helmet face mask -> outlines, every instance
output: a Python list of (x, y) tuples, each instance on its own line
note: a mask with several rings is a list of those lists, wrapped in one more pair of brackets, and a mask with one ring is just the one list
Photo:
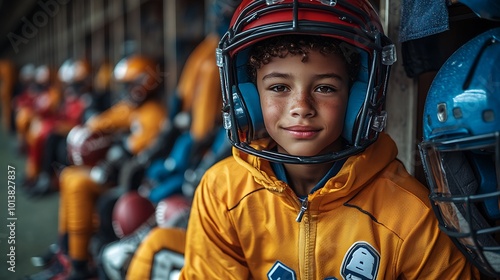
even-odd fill
[(423, 141), (419, 146), (423, 165), (431, 193), (430, 197), (432, 205), (442, 231), (446, 233), (468, 259), (484, 273), (493, 277), (500, 277), (500, 221), (500, 65), (500, 28), (495, 28), (477, 36), (457, 50), (445, 63), (437, 74), (429, 90), (424, 109), (424, 130)]
[(500, 197), (500, 146), (500, 133), (496, 132), (478, 137), (466, 137), (453, 140), (444, 141), (426, 142), (420, 146), (424, 166), (431, 191), (430, 198), (442, 231), (449, 235), (466, 256), (471, 258), (490, 274), (498, 275), (500, 271), (500, 243), (495, 240), (495, 235), (500, 234), (500, 211), (499, 207)]
[[(220, 68), (223, 96), (223, 112), (224, 124), (231, 142), (235, 147), (243, 151), (272, 161), (297, 164), (330, 162), (344, 158), (362, 151), (377, 139), (378, 133), (384, 129), (386, 117), (384, 109), (386, 89), (390, 66), (395, 60), (395, 49), (390, 39), (385, 36), (377, 15), (368, 1), (359, 0), (339, 1), (295, 1), (244, 1), (236, 11), (228, 31), (221, 39), (217, 53), (217, 63)], [(361, 55), (361, 65), (357, 80), (352, 85), (345, 119), (343, 137), (348, 145), (345, 149), (338, 152), (307, 157), (284, 154), (269, 150), (256, 150), (251, 144), (255, 140), (266, 136), (257, 89), (249, 76), (247, 64), (251, 47), (256, 43), (271, 37), (291, 34), (325, 36), (341, 41), (341, 48), (347, 51), (354, 49)]]

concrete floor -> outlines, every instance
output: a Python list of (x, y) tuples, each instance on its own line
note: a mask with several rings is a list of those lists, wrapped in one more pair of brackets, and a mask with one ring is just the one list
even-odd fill
[[(53, 194), (43, 197), (34, 199), (26, 197), (22, 191), (20, 186), (24, 174), (25, 160), (25, 156), (18, 153), (16, 139), (15, 135), (9, 132), (0, 125), (0, 244), (0, 279), (8, 280), (15, 279), (21, 279), (25, 276), (39, 271), (39, 269), (31, 265), (31, 257), (46, 251), (51, 243), (55, 242), (57, 238), (58, 204), (58, 194)], [(14, 217), (18, 220), (8, 220), (8, 202), (8, 174), (8, 166), (15, 167), (15, 205), (10, 205), (15, 207)], [(13, 263), (9, 264), (11, 250), (11, 246), (16, 246), (12, 252), (15, 254), (15, 272), (8, 271)], [(9, 226), (13, 221), (15, 224), (15, 231), (11, 231)], [(15, 244), (9, 244), (9, 240), (12, 243), (15, 239)]]

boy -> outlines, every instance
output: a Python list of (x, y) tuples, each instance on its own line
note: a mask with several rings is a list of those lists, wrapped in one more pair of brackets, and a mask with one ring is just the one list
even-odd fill
[(195, 193), (187, 232), (185, 262), (180, 279), (478, 279), (478, 273), (465, 259), (446, 236), (440, 232), (428, 201), (426, 188), (409, 175), (397, 158), (397, 148), (388, 135), (381, 132), (385, 122), (384, 103), (389, 67), (395, 60), (393, 46), (383, 33), (378, 17), (368, 1), (244, 1), (236, 11), (229, 30), (219, 43), (218, 56), (223, 88), (223, 110), (228, 136), (235, 147), (233, 155), (207, 171)]

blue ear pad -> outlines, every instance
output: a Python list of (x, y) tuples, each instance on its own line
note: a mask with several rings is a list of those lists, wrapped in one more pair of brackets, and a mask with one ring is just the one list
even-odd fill
[(348, 141), (349, 144), (353, 144), (354, 140), (353, 133), (355, 123), (360, 110), (365, 100), (366, 93), (367, 87), (367, 83), (358, 81), (357, 81), (352, 85), (351, 89), (344, 121), (344, 128), (342, 134), (343, 138)]
[(353, 133), (355, 132), (354, 129), (358, 115), (364, 102), (367, 93), (368, 81), (368, 56), (367, 52), (363, 50), (359, 50), (360, 56), (360, 68), (357, 79), (353, 84), (350, 89), (349, 98), (347, 106), (342, 137), (350, 144), (354, 144), (354, 138)]
[(233, 94), (234, 110), (239, 127), (249, 133), (247, 141), (251, 141), (258, 138), (262, 137), (265, 129), (262, 113), (258, 91), (253, 83), (248, 82), (238, 84), (238, 88), (236, 91), (233, 87)]

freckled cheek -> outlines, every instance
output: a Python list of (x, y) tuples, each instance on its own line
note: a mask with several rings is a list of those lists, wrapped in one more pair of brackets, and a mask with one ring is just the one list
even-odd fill
[(341, 117), (344, 117), (347, 109), (346, 106), (346, 104), (335, 104), (335, 106), (333, 106), (333, 110), (332, 111), (334, 115), (337, 115)]
[(266, 128), (272, 127), (277, 123), (281, 116), (284, 109), (283, 104), (282, 104), (275, 102), (271, 102), (268, 100), (261, 100), (261, 105), (264, 121)]
[(346, 104), (341, 102), (337, 102), (335, 103), (330, 103), (329, 105), (323, 106), (324, 110), (322, 110), (327, 118), (328, 119), (332, 120), (343, 121), (345, 117), (346, 109), (347, 111)]

